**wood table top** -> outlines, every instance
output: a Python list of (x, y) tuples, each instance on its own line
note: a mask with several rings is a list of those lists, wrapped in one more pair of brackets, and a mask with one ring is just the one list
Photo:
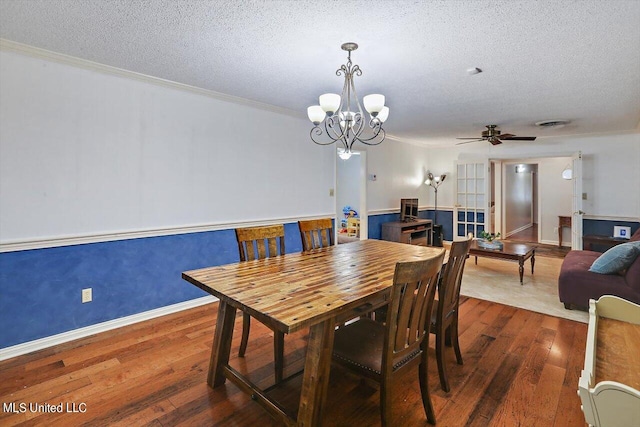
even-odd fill
[(436, 256), (444, 249), (432, 247), (424, 247), (371, 239), (304, 252), (294, 253), (276, 257), (193, 270), (182, 273), (184, 279), (233, 306), (247, 312), (259, 320), (284, 332), (289, 333), (338, 315), (342, 311), (352, 310), (376, 294), (389, 295), (396, 262), (411, 261)]
[(502, 253), (517, 256), (523, 256), (535, 250), (536, 246), (523, 243), (518, 243), (503, 241), (502, 242), (504, 246), (502, 250), (485, 248), (478, 246), (476, 239), (474, 240), (470, 247), (470, 253), (475, 252), (479, 252)]

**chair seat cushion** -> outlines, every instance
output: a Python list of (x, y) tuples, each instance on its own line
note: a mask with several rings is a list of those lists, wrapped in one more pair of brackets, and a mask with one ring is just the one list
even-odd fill
[(354, 322), (339, 328), (335, 331), (333, 356), (341, 362), (350, 364), (355, 366), (362, 370), (369, 371), (381, 375), (382, 357), (384, 342), (385, 326), (381, 323), (372, 320), (367, 318), (362, 318)]

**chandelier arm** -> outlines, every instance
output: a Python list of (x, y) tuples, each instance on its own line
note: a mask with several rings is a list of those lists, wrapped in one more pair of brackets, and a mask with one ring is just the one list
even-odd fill
[[(366, 145), (378, 145), (384, 141), (386, 134), (386, 133), (379, 123), (374, 127), (374, 133), (372, 137), (368, 138), (358, 138), (358, 141)], [(374, 141), (378, 138), (381, 138), (377, 141)], [(373, 141), (375, 142), (370, 142)]]
[(314, 126), (311, 130), (310, 133), (310, 137), (315, 144), (320, 145), (330, 145), (337, 141), (330, 137), (330, 135), (326, 135), (330, 138), (330, 141), (326, 142), (318, 141), (314, 136), (314, 134), (318, 136), (322, 135), (323, 133), (322, 129), (318, 126)]
[[(345, 129), (342, 129), (339, 123), (339, 118), (334, 114), (333, 116), (326, 119), (325, 122), (325, 129), (328, 135), (332, 140), (337, 141), (342, 140), (345, 136)], [(340, 132), (337, 131), (340, 130)]]
[(361, 112), (355, 114), (353, 121), (352, 127), (353, 133), (353, 139), (356, 140), (360, 140), (360, 136), (362, 133), (364, 129), (364, 118)]

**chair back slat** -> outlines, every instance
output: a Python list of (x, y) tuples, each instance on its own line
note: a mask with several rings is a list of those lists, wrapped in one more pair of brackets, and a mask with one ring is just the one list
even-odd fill
[(468, 239), (464, 241), (457, 241), (452, 243), (447, 264), (444, 270), (438, 293), (438, 310), (442, 310), (444, 317), (450, 316), (457, 309), (463, 272), (466, 260), (467, 259), (472, 239)]
[(281, 255), (285, 254), (284, 225), (270, 225), (272, 226), (255, 227), (239, 228), (235, 230), (239, 251), (240, 261), (248, 261)]
[(386, 350), (383, 355), (383, 364), (392, 364), (406, 355), (419, 351), (426, 332), (428, 334), (426, 319), (430, 315), (445, 251), (443, 249), (437, 256), (424, 260), (398, 263), (395, 270), (390, 307), (387, 313), (386, 326), (390, 330), (385, 339), (385, 346)]
[(301, 221), (298, 222), (303, 249), (303, 251), (309, 251), (311, 250), (334, 245), (333, 225), (331, 218), (326, 218), (322, 219)]

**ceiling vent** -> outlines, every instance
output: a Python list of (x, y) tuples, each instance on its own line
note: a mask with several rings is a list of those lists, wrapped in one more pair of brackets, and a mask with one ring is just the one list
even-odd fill
[(540, 127), (547, 128), (559, 128), (563, 127), (570, 122), (567, 120), (546, 120), (544, 121), (536, 122), (535, 125)]

